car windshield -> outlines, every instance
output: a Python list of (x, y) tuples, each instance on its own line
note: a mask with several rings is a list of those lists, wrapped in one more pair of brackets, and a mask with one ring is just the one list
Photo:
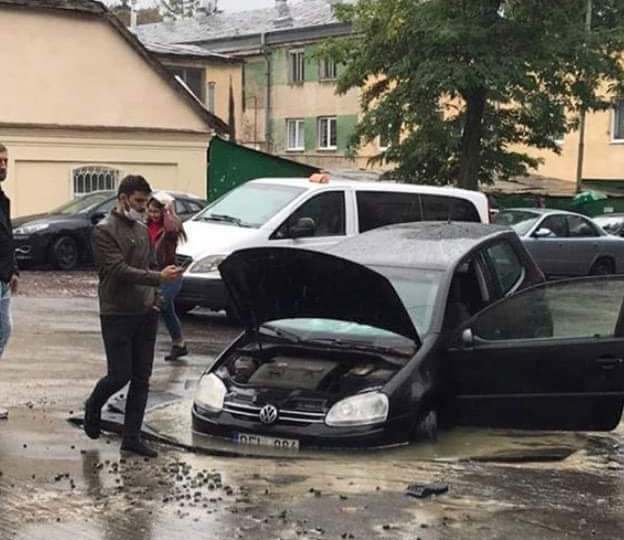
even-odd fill
[(52, 214), (61, 214), (68, 215), (87, 212), (88, 211), (95, 206), (111, 198), (112, 194), (109, 192), (100, 192), (98, 193), (94, 193), (71, 200), (50, 212)]
[(354, 322), (331, 319), (311, 318), (298, 318), (276, 320), (264, 325), (263, 328), (270, 330), (276, 328), (283, 331), (285, 336), (290, 335), (307, 342), (319, 341), (323, 342), (340, 343), (344, 345), (355, 344), (364, 344), (375, 346), (400, 349), (410, 351), (415, 347), (412, 340), (389, 331)]
[(497, 213), (494, 219), (494, 223), (511, 227), (515, 230), (517, 234), (521, 236), (527, 233), (535, 224), (538, 220), (540, 216), (534, 212), (526, 211), (501, 211)]
[(442, 277), (444, 273), (440, 270), (408, 268), (387, 266), (372, 266), (374, 270), (385, 276), (391, 283), (405, 307), (421, 339), (430, 332), (432, 323), (436, 299)]
[(247, 227), (259, 228), (302, 193), (306, 189), (293, 186), (279, 185), (264, 183), (247, 183), (231, 191), (207, 207), (193, 219), (198, 220), (224, 222)]

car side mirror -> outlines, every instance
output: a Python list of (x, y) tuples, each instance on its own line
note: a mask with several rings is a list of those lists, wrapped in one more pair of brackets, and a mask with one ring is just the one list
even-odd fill
[(461, 343), (464, 348), (472, 348), (474, 344), (474, 337), (472, 329), (468, 328), (464, 329), (461, 335)]
[(307, 217), (299, 218), (295, 224), (289, 227), (289, 236), (292, 238), (298, 238), (311, 237), (315, 235), (316, 229), (316, 223), (314, 219)]
[(546, 228), (541, 228), (536, 231), (533, 235), (536, 238), (544, 238), (548, 237), (553, 236), (553, 232), (550, 229)]
[(94, 225), (96, 224), (103, 219), (106, 215), (104, 212), (96, 212), (91, 215), (91, 221)]

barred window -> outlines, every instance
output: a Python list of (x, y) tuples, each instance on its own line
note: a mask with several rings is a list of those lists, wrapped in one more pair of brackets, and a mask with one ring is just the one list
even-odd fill
[(97, 166), (85, 166), (74, 169), (72, 174), (73, 180), (73, 190), (75, 196), (103, 190), (116, 190), (121, 174), (119, 170), (107, 167)]

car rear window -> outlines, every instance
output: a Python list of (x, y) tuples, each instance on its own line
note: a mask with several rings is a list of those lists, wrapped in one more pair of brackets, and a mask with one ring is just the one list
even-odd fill
[(425, 220), (430, 221), (460, 221), (479, 222), (480, 218), (478, 212), (473, 203), (462, 198), (442, 195), (429, 195), (416, 193), (371, 191), (356, 191), (359, 221), (359, 231), (363, 232), (388, 225), (421, 221)]

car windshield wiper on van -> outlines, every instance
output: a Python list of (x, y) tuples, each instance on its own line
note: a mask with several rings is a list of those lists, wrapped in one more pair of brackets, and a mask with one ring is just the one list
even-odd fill
[(327, 345), (331, 347), (368, 352), (377, 352), (383, 354), (406, 356), (411, 356), (414, 351), (414, 347), (397, 348), (377, 345), (367, 342), (352, 340), (345, 340), (338, 338), (317, 338), (312, 340), (306, 340), (306, 344), (314, 344)]
[(201, 219), (207, 221), (215, 221), (229, 223), (234, 224), (240, 227), (250, 227), (250, 225), (246, 224), (239, 218), (233, 216), (222, 214), (208, 214), (201, 216)]

